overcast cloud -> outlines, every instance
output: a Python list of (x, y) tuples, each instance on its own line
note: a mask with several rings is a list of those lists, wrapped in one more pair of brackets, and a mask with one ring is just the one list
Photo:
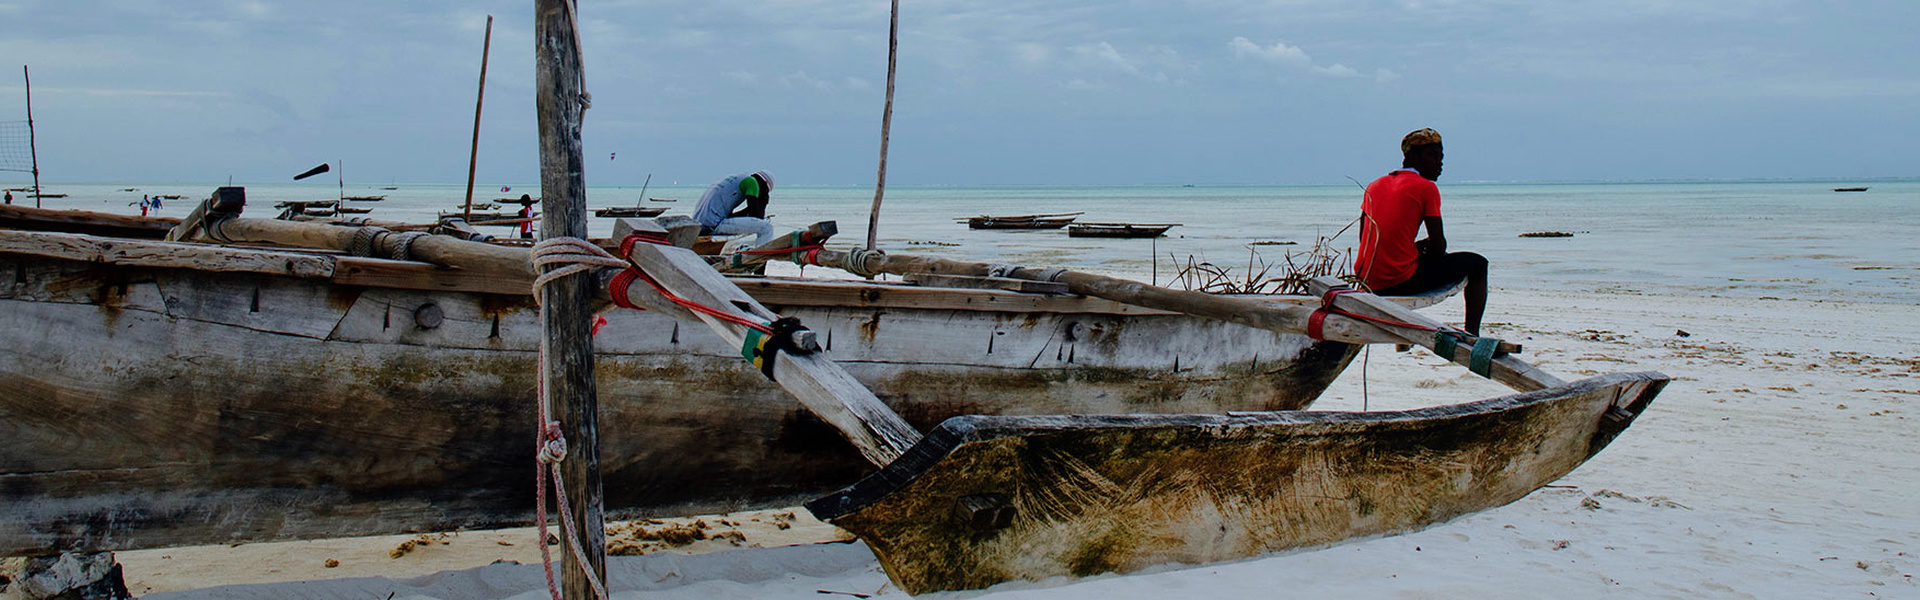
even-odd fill
[[(903, 7), (890, 184), (1296, 183), (1365, 179), (1398, 165), (1397, 141), (1407, 130), (1434, 126), (1448, 139), (1448, 180), (1549, 180), (1910, 176), (1918, 174), (1906, 143), (1920, 134), (1919, 3), (1771, 0), (1482, 1), (1228, 0), (1061, 2), (1057, 0), (908, 0)], [(410, 182), (464, 182), (484, 22), (495, 15), (480, 163), (483, 180), (528, 182), (538, 178), (532, 90), (532, 1), (170, 1), (0, 0), (0, 64), (0, 120), (24, 119), (18, 64), (31, 65), (42, 171), (55, 181), (280, 181), (318, 162), (344, 159), (351, 179)], [(801, 184), (871, 184), (886, 79), (887, 1), (582, 0), (586, 79), (595, 103), (585, 122), (590, 184), (707, 180), (763, 167)]]

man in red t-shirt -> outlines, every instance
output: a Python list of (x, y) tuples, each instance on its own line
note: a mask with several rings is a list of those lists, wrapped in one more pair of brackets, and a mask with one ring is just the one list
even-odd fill
[[(1465, 279), (1466, 331), (1478, 337), (1486, 299), (1487, 259), (1472, 252), (1448, 253), (1441, 215), (1441, 199), (1435, 182), (1442, 173), (1443, 153), (1440, 134), (1430, 128), (1411, 132), (1402, 140), (1403, 168), (1373, 181), (1365, 191), (1359, 247), (1355, 259), (1355, 270), (1366, 288), (1382, 296), (1419, 294)], [(1426, 229), (1428, 238), (1415, 241), (1422, 224)]]

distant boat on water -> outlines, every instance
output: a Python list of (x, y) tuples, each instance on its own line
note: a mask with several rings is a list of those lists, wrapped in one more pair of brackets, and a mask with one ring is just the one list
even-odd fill
[(1099, 223), (1077, 223), (1068, 227), (1069, 237), (1106, 238), (1153, 238), (1162, 236), (1171, 228), (1180, 224)]
[(957, 218), (956, 221), (966, 221), (971, 229), (1016, 229), (1025, 230), (1048, 229), (1059, 229), (1073, 222), (1081, 212), (1051, 214), (1004, 216), (983, 216)]
[(1833, 189), (1834, 192), (1866, 192), (1870, 187), (1843, 187)]

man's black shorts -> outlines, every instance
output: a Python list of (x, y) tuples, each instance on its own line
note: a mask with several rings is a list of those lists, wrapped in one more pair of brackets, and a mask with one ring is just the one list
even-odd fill
[(1378, 296), (1399, 296), (1416, 295), (1446, 286), (1470, 277), (1482, 279), (1486, 277), (1488, 262), (1482, 255), (1470, 252), (1455, 252), (1442, 255), (1423, 254), (1418, 261), (1415, 273), (1406, 281), (1391, 287), (1372, 291)]

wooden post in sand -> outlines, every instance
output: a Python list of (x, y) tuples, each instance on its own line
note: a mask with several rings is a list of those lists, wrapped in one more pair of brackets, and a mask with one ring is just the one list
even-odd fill
[[(601, 475), (598, 463), (597, 410), (591, 330), (594, 277), (574, 274), (549, 283), (541, 290), (544, 336), (543, 389), (568, 441), (567, 456), (561, 464), (567, 503), (575, 520), (573, 529), (562, 529), (562, 585), (567, 600), (587, 600), (594, 595), (588, 576), (605, 582), (605, 539)], [(588, 237), (581, 131), (585, 107), (577, 14), (573, 0), (535, 0), (536, 100), (541, 153), (542, 211), (541, 233), (544, 239)], [(571, 537), (583, 548), (585, 565), (569, 550)]]
[(868, 251), (876, 248), (877, 238), (878, 212), (881, 206), (885, 188), (887, 159), (895, 84), (895, 71), (897, 56), (897, 40), (899, 0), (894, 0), (891, 4), (888, 71), (885, 105), (883, 114), (882, 137), (880, 146), (876, 193), (870, 213), (869, 227), (865, 246)]
[(465, 201), (463, 211), (463, 220), (470, 222), (472, 218), (473, 189), (477, 167), (477, 152), (484, 95), (485, 84), (490, 48), (491, 27), (493, 20), (493, 16), (488, 14), (483, 42), (483, 56), (480, 72), (470, 155), (469, 174), (465, 194)]

